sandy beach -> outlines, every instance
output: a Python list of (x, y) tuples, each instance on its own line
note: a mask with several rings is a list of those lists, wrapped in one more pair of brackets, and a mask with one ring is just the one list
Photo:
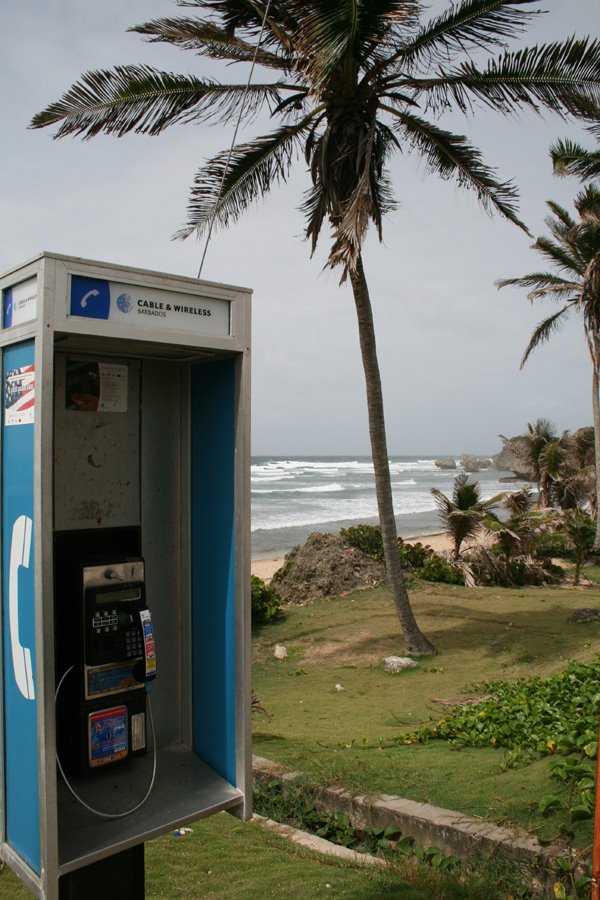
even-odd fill
[[(444, 532), (411, 537), (404, 539), (406, 543), (412, 544), (420, 542), (427, 545), (431, 546), (434, 551), (439, 552), (452, 550), (452, 541), (448, 533)], [(284, 555), (269, 559), (260, 559), (252, 560), (251, 567), (252, 574), (266, 581), (270, 579), (276, 570), (281, 567), (284, 561)], [(486, 542), (482, 535), (478, 537), (475, 543), (480, 545)], [(466, 549), (470, 544), (466, 541), (462, 549)]]

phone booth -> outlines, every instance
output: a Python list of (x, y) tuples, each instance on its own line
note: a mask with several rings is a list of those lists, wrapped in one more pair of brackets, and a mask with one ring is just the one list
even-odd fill
[(0, 855), (37, 897), (51, 900), (144, 897), (143, 846), (153, 836), (225, 809), (243, 819), (251, 815), (250, 675), (249, 440), (250, 294), (247, 289), (46, 253), (2, 275), (2, 571)]

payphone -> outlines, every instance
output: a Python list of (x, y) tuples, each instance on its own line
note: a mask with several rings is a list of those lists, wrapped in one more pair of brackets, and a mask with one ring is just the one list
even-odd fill
[(80, 566), (80, 595), (72, 599), (75, 626), (71, 633), (72, 653), (70, 665), (62, 674), (57, 693), (58, 735), (61, 762), (66, 771), (89, 771), (139, 756), (147, 752), (147, 688), (157, 673), (155, 643), (151, 613), (146, 600), (143, 559), (136, 558), (125, 561)]
[[(0, 656), (0, 860), (12, 868), (40, 900), (63, 900), (94, 895), (95, 886), (109, 884), (114, 900), (143, 897), (143, 845), (174, 827), (226, 810), (244, 819), (251, 815), (249, 521), (250, 292), (244, 288), (43, 252), (0, 276), (0, 348), (3, 358), (1, 490), (2, 583), (0, 589), (3, 652)], [(135, 873), (136, 891), (120, 873)]]

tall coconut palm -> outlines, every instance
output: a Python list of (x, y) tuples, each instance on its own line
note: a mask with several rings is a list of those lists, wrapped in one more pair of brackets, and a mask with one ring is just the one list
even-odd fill
[(500, 280), (498, 287), (514, 285), (527, 289), (530, 301), (547, 298), (559, 302), (560, 308), (537, 326), (532, 335), (521, 360), (521, 369), (534, 350), (549, 339), (571, 313), (580, 315), (592, 366), (592, 406), (595, 440), (596, 480), (596, 531), (595, 548), (600, 548), (600, 433), (600, 222), (584, 214), (585, 209), (592, 209), (595, 203), (600, 204), (600, 193), (590, 185), (577, 198), (576, 209), (580, 219), (574, 219), (568, 211), (551, 200), (547, 204), (552, 213), (545, 221), (552, 237), (539, 237), (531, 247), (552, 263), (554, 271), (535, 272), (518, 278)]
[[(563, 176), (573, 175), (583, 182), (590, 182), (589, 186), (577, 196), (576, 204), (584, 227), (588, 226), (600, 228), (600, 184), (593, 184), (595, 179), (600, 179), (600, 123), (590, 126), (589, 131), (597, 138), (599, 149), (594, 151), (567, 139), (559, 141), (549, 149), (555, 174)], [(592, 357), (595, 368), (595, 376), (593, 386), (593, 403), (595, 436), (596, 499), (595, 508), (596, 529), (594, 543), (594, 551), (600, 551), (600, 488), (600, 376), (598, 368), (598, 352), (600, 324), (600, 249), (597, 249), (594, 257), (590, 259), (584, 276), (583, 297), (586, 303), (590, 334), (589, 343), (593, 344), (596, 352), (596, 358)]]
[(332, 231), (329, 264), (351, 283), (358, 320), (378, 507), (389, 580), (408, 649), (417, 654), (435, 651), (414, 620), (400, 568), (372, 309), (361, 250), (370, 224), (381, 238), (383, 217), (395, 207), (387, 164), (392, 152), (403, 150), (420, 154), (430, 172), (473, 189), (484, 207), (518, 224), (515, 186), (499, 179), (465, 137), (444, 129), (437, 120), (451, 106), (466, 114), (479, 105), (509, 115), (546, 109), (568, 116), (585, 117), (600, 105), (600, 41), (574, 39), (512, 52), (504, 51), (478, 68), (470, 53), (496, 52), (518, 36), (537, 14), (530, 0), (464, 0), (423, 25), (420, 0), (181, 0), (180, 5), (208, 12), (206, 17), (161, 18), (131, 29), (153, 41), (162, 41), (211, 59), (246, 64), (254, 59), (273, 76), (245, 90), (241, 83), (221, 84), (209, 79), (163, 73), (146, 66), (121, 66), (111, 70), (88, 73), (61, 98), (33, 119), (34, 128), (61, 122), (57, 137), (72, 134), (90, 137), (102, 132), (120, 136), (131, 131), (155, 135), (176, 122), (227, 121), (235, 114), (248, 121), (264, 106), (279, 124), (268, 134), (244, 141), (212, 158), (197, 173), (190, 200), (188, 224), (182, 235), (233, 223), (245, 209), (277, 183), (286, 180), (295, 161), (303, 154), (311, 178), (305, 199), (306, 235), (314, 249), (324, 224)]

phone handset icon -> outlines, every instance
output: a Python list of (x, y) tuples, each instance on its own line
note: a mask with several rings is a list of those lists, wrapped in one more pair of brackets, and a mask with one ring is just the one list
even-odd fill
[(35, 692), (30, 649), (21, 645), (19, 638), (19, 569), (23, 567), (28, 568), (30, 560), (32, 521), (28, 516), (20, 515), (13, 524), (9, 571), (9, 616), (13, 666), (16, 683), (22, 695), (27, 699), (35, 700)]
[(99, 295), (99, 291), (96, 289), (92, 289), (87, 292), (80, 300), (80, 304), (82, 308), (86, 308), (89, 299), (95, 297)]

